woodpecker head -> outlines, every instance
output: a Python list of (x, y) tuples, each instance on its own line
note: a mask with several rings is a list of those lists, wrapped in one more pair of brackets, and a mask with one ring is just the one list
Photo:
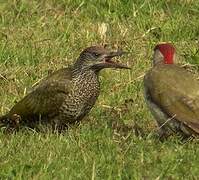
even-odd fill
[(153, 61), (153, 65), (160, 64), (158, 63), (169, 64), (174, 64), (175, 58), (175, 50), (174, 46), (170, 43), (161, 43), (163, 44), (159, 44), (155, 46), (154, 50)]
[(101, 46), (91, 46), (82, 51), (77, 61), (76, 60), (76, 65), (82, 68), (92, 69), (97, 72), (105, 68), (112, 68), (127, 69), (131, 69), (127, 66), (112, 60), (115, 57), (121, 56), (126, 53), (125, 52), (121, 50), (113, 51), (108, 50), (105, 48)]

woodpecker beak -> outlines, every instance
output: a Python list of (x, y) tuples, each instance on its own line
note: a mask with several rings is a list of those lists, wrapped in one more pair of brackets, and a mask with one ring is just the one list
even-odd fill
[(128, 69), (132, 69), (126, 65), (122, 64), (118, 61), (113, 61), (112, 58), (122, 56), (123, 54), (127, 54), (128, 53), (121, 50), (117, 50), (119, 51), (113, 52), (108, 53), (103, 56), (103, 61), (100, 63), (106, 68), (113, 68)]

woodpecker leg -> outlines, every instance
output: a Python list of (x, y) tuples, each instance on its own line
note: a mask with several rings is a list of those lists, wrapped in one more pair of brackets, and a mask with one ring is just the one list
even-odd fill
[(166, 129), (162, 127), (162, 129), (161, 127), (158, 131), (158, 134), (160, 141), (163, 141), (167, 139), (171, 134), (172, 133), (168, 133), (168, 131)]
[[(68, 125), (63, 122), (61, 117), (59, 115), (57, 116), (56, 116), (52, 118), (50, 118), (50, 125), (54, 133), (55, 132), (61, 133), (68, 129)], [(48, 118), (48, 122), (49, 124), (49, 120)]]
[(21, 121), (21, 116), (17, 114), (13, 114), (10, 119), (11, 123), (10, 121), (11, 126), (12, 126), (16, 129), (20, 128), (19, 127), (19, 125)]

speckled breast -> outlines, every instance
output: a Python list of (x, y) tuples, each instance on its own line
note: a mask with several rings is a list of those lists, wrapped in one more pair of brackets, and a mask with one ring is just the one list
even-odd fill
[(60, 116), (63, 121), (67, 123), (68, 122), (80, 121), (91, 109), (94, 105), (99, 95), (100, 89), (98, 78), (97, 76), (89, 76), (89, 74), (78, 78), (79, 79), (74, 79), (74, 83), (73, 88), (71, 92), (66, 98), (60, 108)]

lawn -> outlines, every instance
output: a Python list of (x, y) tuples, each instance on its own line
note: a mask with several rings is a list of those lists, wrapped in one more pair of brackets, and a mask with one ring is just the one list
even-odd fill
[(153, 0), (75, 0), (46, 0), (41, 1), (29, 0), (0, 0), (0, 108), (0, 114), (4, 114), (19, 100), (27, 93), (34, 84), (53, 71), (71, 64), (85, 47), (98, 44), (106, 44), (113, 48), (122, 48), (130, 53), (120, 59), (133, 68), (129, 70), (105, 70), (100, 73), (101, 87), (101, 94), (94, 108), (79, 126), (72, 127), (63, 134), (50, 133), (47, 128), (45, 132), (37, 132), (25, 129), (13, 134), (5, 134), (0, 131), (0, 179), (113, 179), (199, 179), (199, 147), (198, 140), (186, 141), (181, 141), (180, 137), (173, 137), (160, 143), (156, 135), (157, 126), (146, 106), (143, 95), (143, 75), (151, 66), (153, 48), (158, 42), (167, 41), (172, 42), (176, 47), (178, 54), (178, 61), (183, 64), (192, 64), (197, 71), (199, 62), (199, 0), (193, 0)]

